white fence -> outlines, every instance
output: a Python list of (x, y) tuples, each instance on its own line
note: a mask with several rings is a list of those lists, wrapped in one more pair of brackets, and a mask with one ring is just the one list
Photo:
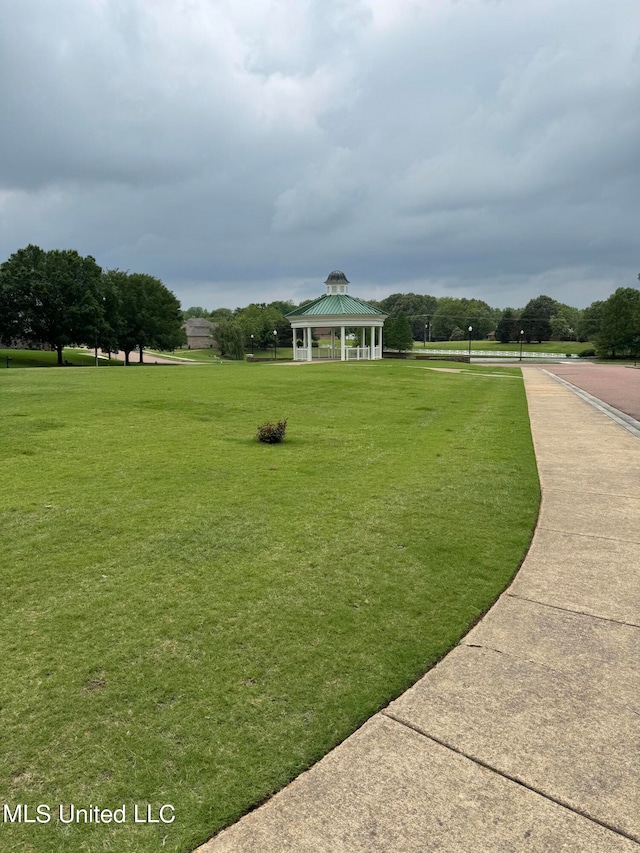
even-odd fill
[(522, 355), (519, 350), (511, 350), (507, 351), (476, 349), (472, 348), (470, 353), (468, 348), (458, 350), (450, 349), (415, 348), (414, 355), (428, 355), (435, 354), (440, 355), (463, 356), (479, 357), (481, 358), (506, 357), (520, 359), (520, 354), (523, 358), (550, 359), (563, 359), (567, 357), (567, 353), (535, 352), (522, 350)]

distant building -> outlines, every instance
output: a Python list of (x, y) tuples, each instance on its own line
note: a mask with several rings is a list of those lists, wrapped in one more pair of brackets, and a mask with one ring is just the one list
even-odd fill
[(214, 328), (214, 324), (210, 321), (204, 318), (193, 317), (188, 319), (184, 324), (184, 328), (187, 339), (187, 343), (182, 347), (188, 349), (195, 349), (212, 348), (217, 344), (213, 332)]

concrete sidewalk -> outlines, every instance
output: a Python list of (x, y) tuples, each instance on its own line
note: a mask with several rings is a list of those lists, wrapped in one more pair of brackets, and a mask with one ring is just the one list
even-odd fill
[(543, 497), (539, 521), (530, 551), (514, 583), (484, 618), (441, 663), (426, 674), (418, 683), (270, 801), (198, 849), (202, 853), (420, 853), (427, 851), (585, 853), (640, 850), (640, 440), (539, 369), (523, 369)]

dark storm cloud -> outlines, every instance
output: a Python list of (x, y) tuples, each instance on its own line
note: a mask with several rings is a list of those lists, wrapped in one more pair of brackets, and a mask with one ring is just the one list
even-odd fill
[(369, 0), (278, 2), (98, 0), (28, 0), (5, 9), (0, 37), (0, 90), (4, 130), (0, 137), (0, 254), (4, 257), (28, 242), (92, 253), (102, 265), (158, 274), (186, 304), (237, 306), (251, 301), (315, 295), (330, 268), (344, 267), (359, 294), (374, 297), (398, 290), (477, 296), (497, 305), (520, 305), (541, 292), (580, 306), (635, 280), (637, 264), (640, 127), (637, 106), (640, 83), (640, 9), (634, 1), (524, 0), (520, 2)]

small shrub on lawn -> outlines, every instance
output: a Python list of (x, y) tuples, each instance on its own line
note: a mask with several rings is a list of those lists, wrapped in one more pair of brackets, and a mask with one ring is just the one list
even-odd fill
[(284, 439), (287, 423), (287, 419), (274, 424), (270, 422), (266, 422), (258, 427), (256, 436), (257, 440), (263, 443), (280, 443)]
[(595, 357), (596, 355), (596, 350), (593, 348), (586, 348), (582, 350), (578, 353), (580, 358)]

